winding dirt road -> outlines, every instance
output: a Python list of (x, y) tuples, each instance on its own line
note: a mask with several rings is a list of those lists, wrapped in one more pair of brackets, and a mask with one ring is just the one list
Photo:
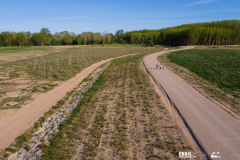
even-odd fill
[[(18, 110), (4, 118), (0, 120), (0, 149), (4, 149), (5, 148), (14, 141), (16, 137), (22, 134), (26, 130), (32, 126), (38, 119), (40, 117), (48, 110), (53, 106), (55, 102), (56, 102), (66, 95), (66, 93), (72, 91), (80, 82), (86, 78), (97, 68), (101, 65), (114, 59), (116, 58), (111, 58), (109, 59), (103, 60), (90, 66), (90, 67), (84, 69), (83, 71), (67, 81), (61, 85), (48, 92), (47, 93), (36, 98), (31, 102), (28, 104), (23, 106)], [(130, 55), (124, 55), (126, 56), (115, 57), (118, 58), (124, 57)], [(130, 54), (133, 55), (135, 54)]]
[[(205, 151), (209, 159), (219, 159), (217, 158), (211, 158), (211, 154), (219, 152), (222, 160), (235, 160), (240, 159), (240, 123), (235, 119), (211, 101), (203, 96), (189, 85), (177, 76), (172, 73), (166, 69), (156, 69), (156, 64), (159, 63), (156, 58), (158, 56), (165, 53), (171, 51), (165, 51), (151, 54), (144, 57), (143, 61), (147, 69), (151, 75), (160, 86), (167, 95), (169, 100), (171, 101), (182, 118), (193, 137), (203, 151)], [(191, 49), (191, 47), (187, 47), (183, 49)], [(177, 51), (182, 49), (176, 49)]]

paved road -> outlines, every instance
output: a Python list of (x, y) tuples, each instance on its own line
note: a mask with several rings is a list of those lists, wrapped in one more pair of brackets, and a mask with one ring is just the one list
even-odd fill
[[(164, 51), (162, 52), (154, 53), (147, 56), (143, 59), (145, 65), (154, 78), (158, 81), (167, 93), (171, 100), (172, 100), (182, 116), (183, 116), (186, 122), (191, 129), (197, 140), (204, 150), (205, 150), (209, 157), (211, 157), (211, 153), (216, 152), (220, 152), (221, 156), (221, 160), (236, 160), (240, 159), (240, 123), (208, 99), (203, 96), (190, 86), (178, 77), (166, 69), (156, 69), (155, 67), (157, 62), (156, 57), (169, 51)], [(214, 159), (219, 159), (217, 158), (211, 158)]]

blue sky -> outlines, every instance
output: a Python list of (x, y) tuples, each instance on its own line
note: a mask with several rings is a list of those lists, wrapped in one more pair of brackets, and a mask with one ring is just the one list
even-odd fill
[(100, 32), (106, 31), (110, 33), (115, 33), (117, 29), (122, 29), (125, 31), (148, 29), (160, 29), (166, 27), (170, 27), (184, 24), (200, 22), (207, 22), (221, 20), (240, 19), (240, 0), (156, 0), (123, 0), (119, 1), (107, 0), (92, 0), (88, 1), (76, 0), (43, 0), (39, 1), (35, 0), (25, 0), (21, 1), (17, 0), (0, 0), (0, 32), (5, 31), (13, 31), (18, 32), (22, 31), (39, 32), (42, 27), (50, 28), (49, 29), (53, 35), (56, 32), (65, 31), (74, 32), (77, 34), (87, 31)]

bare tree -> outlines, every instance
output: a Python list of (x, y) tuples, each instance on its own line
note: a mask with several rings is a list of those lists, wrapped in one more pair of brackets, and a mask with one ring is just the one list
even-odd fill
[(104, 36), (108, 34), (108, 32), (107, 31), (103, 31), (102, 34)]
[(84, 45), (86, 45), (87, 41), (87, 33), (85, 32), (82, 33), (83, 41)]
[(70, 35), (75, 38), (78, 36), (73, 32), (70, 32)]
[(90, 43), (91, 39), (91, 34), (87, 33), (87, 39), (88, 45)]
[(111, 41), (111, 35), (107, 35), (107, 43), (110, 43)]
[(104, 34), (102, 37), (102, 44), (105, 44), (106, 40), (106, 36)]
[(96, 42), (97, 37), (95, 33), (92, 33), (91, 35), (91, 39), (95, 40)]

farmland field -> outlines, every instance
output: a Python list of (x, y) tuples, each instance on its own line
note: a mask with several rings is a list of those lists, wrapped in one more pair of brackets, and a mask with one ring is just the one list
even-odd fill
[(174, 52), (168, 55), (168, 57), (170, 61), (179, 65), (186, 68), (195, 73), (199, 76), (208, 80), (219, 87), (226, 90), (231, 91), (240, 91), (240, 51), (238, 50), (184, 50), (186, 51), (182, 51)]
[(44, 147), (45, 153), (42, 159), (178, 159), (177, 150), (187, 151), (191, 150), (186, 141), (179, 131), (177, 127), (173, 122), (167, 110), (163, 104), (151, 83), (147, 73), (144, 72), (143, 66), (141, 66), (141, 59), (147, 54), (140, 54), (132, 56), (114, 60), (102, 74), (92, 88), (87, 92), (74, 113), (64, 125), (57, 136), (49, 147)]
[[(216, 97), (221, 99), (228, 103), (235, 111), (240, 112), (240, 80), (240, 50), (226, 49), (194, 49), (192, 50), (185, 50), (181, 51), (173, 52), (169, 54), (159, 57), (160, 62), (165, 63), (169, 67), (174, 70), (174, 72), (178, 74), (192, 84), (202, 83), (202, 85), (195, 88), (205, 88), (205, 91), (211, 93), (210, 97)], [(190, 73), (186, 77), (186, 73), (189, 71), (195, 74), (194, 75)], [(180, 68), (173, 65), (172, 63), (177, 64)], [(201, 76), (201, 79), (197, 78)], [(195, 75), (198, 76), (193, 78)], [(191, 78), (188, 76), (191, 75)]]
[[(66, 48), (60, 49), (55, 51), (47, 47), (43, 48), (38, 47), (41, 52), (46, 49), (47, 54), (35, 56), (26, 59), (22, 59), (8, 62), (4, 62), (0, 64), (0, 110), (13, 109), (20, 108), (20, 106), (27, 103), (34, 98), (52, 89), (56, 86), (73, 77), (80, 72), (85, 68), (95, 63), (105, 59), (112, 58), (124, 55), (139, 53), (156, 52), (162, 49), (154, 47), (150, 48), (142, 47), (127, 47), (121, 46), (116, 48), (110, 47), (98, 47)], [(28, 54), (28, 48), (18, 48), (15, 54), (20, 54), (17, 51), (24, 51), (23, 54)], [(38, 48), (35, 48), (37, 53)], [(33, 50), (29, 48), (30, 52)], [(9, 52), (4, 54), (10, 54)], [(13, 52), (10, 47), (11, 52)], [(5, 50), (8, 50), (6, 47)]]

